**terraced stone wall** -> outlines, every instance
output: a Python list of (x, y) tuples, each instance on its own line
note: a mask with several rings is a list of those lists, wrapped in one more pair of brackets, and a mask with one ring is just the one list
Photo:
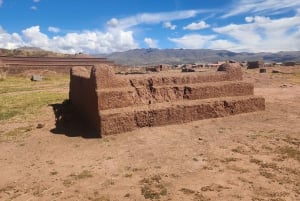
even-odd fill
[(156, 74), (136, 75), (116, 75), (110, 65), (97, 65), (90, 71), (80, 68), (75, 67), (71, 69), (70, 100), (80, 113), (89, 119), (93, 128), (99, 132), (99, 135), (106, 135), (120, 133), (133, 130), (137, 128), (148, 126), (159, 126), (163, 125), (181, 123), (208, 118), (213, 118), (248, 112), (263, 110), (265, 106), (264, 99), (253, 95), (253, 84), (242, 81), (242, 72), (239, 64), (223, 64), (216, 72), (210, 73), (196, 72), (192, 74), (164, 72)]

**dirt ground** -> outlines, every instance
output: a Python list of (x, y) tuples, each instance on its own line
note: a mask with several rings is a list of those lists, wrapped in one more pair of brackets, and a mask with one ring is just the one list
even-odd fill
[[(296, 201), (300, 199), (300, 67), (292, 68), (276, 68), (285, 73), (272, 73), (268, 67), (266, 74), (260, 74), (257, 69), (244, 71), (244, 79), (255, 83), (255, 94), (264, 96), (266, 100), (266, 111), (239, 115), (230, 117), (197, 121), (181, 125), (173, 125), (161, 127), (143, 128), (135, 131), (97, 139), (89, 139), (81, 137), (72, 137), (62, 134), (54, 134), (50, 131), (55, 128), (55, 117), (51, 106), (44, 107), (37, 117), (29, 121), (9, 122), (0, 124), (0, 134), (2, 138), (0, 142), (0, 200), (18, 200), (22, 201), (37, 200), (89, 200), (96, 201), (139, 200), (209, 201), (219, 200), (226, 201), (238, 200), (249, 201)], [(8, 131), (17, 130), (20, 134), (4, 139), (3, 137)], [(40, 128), (36, 128), (37, 124), (41, 124)]]

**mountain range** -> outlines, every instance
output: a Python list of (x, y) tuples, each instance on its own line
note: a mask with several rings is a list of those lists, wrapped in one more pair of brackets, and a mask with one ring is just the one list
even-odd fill
[(105, 57), (113, 61), (118, 64), (129, 65), (169, 64), (175, 64), (198, 63), (212, 63), (220, 61), (230, 60), (234, 60), (242, 62), (245, 61), (255, 61), (262, 60), (266, 62), (281, 62), (300, 61), (300, 51), (288, 51), (273, 53), (264, 52), (258, 53), (252, 53), (244, 52), (238, 53), (225, 50), (196, 49), (134, 49), (123, 52), (116, 52), (108, 54), (104, 54), (96, 55), (94, 56), (101, 57)]
[[(285, 51), (274, 53), (263, 52), (259, 53), (254, 53), (244, 52), (238, 53), (225, 50), (197, 49), (151, 49), (136, 49), (130, 50), (123, 52), (116, 52), (108, 54), (103, 54), (91, 55), (97, 57), (103, 57), (122, 65), (138, 66), (143, 65), (170, 64), (180, 64), (203, 63), (212, 63), (220, 61), (235, 60), (240, 62), (247, 61), (257, 61), (262, 60), (269, 63), (278, 62), (289, 62), (293, 61), (300, 62), (300, 51)], [(57, 52), (46, 51), (42, 49), (33, 47), (22, 47), (17, 49), (12, 50), (2, 49), (0, 47), (0, 56), (38, 56), (42, 57), (53, 56), (69, 57), (75, 55), (56, 53)]]

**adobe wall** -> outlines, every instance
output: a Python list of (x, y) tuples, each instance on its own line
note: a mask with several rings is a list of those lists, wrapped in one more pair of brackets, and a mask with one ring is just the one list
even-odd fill
[(207, 118), (213, 118), (254, 111), (264, 110), (264, 98), (253, 96), (253, 84), (242, 81), (242, 72), (239, 64), (223, 64), (216, 72), (207, 74), (202, 72), (189, 74), (181, 73), (169, 73), (138, 75), (116, 75), (111, 66), (103, 64), (93, 67), (90, 72), (81, 68), (73, 67), (71, 71), (70, 94), (70, 100), (90, 122), (91, 125), (99, 131), (99, 135), (107, 135), (130, 131), (137, 128), (147, 126), (155, 126), (176, 123), (180, 123)]
[(113, 64), (112, 62), (107, 60), (104, 58), (89, 58), (67, 57), (16, 57), (0, 56), (0, 67), (8, 73), (11, 74), (19, 74), (23, 73), (27, 71), (41, 71), (46, 70), (53, 71), (61, 73), (69, 73), (72, 66), (93, 66), (97, 64), (105, 64), (103, 63)]
[(70, 72), (70, 76), (71, 78), (70, 83), (70, 87), (69, 98), (72, 105), (76, 106), (76, 110), (83, 118), (87, 120), (87, 124), (96, 131), (100, 131), (100, 118), (98, 109), (98, 95), (96, 92), (96, 86), (97, 86), (95, 77), (91, 71), (83, 67), (73, 67)]
[(118, 133), (132, 131), (138, 128), (145, 127), (162, 126), (172, 124), (179, 124), (202, 119), (224, 117), (231, 115), (265, 110), (265, 100), (261, 97), (246, 96), (245, 97), (213, 99), (209, 101), (205, 100), (200, 100), (189, 101), (186, 105), (182, 102), (178, 102), (172, 105), (163, 103), (149, 108), (140, 107), (133, 109), (129, 108), (117, 110), (106, 110), (101, 113), (101, 133), (105, 135), (117, 134)]

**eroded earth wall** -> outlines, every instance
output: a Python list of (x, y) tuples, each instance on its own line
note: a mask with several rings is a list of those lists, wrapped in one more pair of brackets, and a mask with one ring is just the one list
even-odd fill
[(265, 106), (264, 98), (253, 96), (253, 84), (242, 81), (242, 72), (239, 64), (230, 64), (226, 63), (221, 66), (217, 72), (207, 73), (196, 72), (191, 74), (166, 72), (164, 73), (140, 75), (116, 75), (110, 65), (100, 65), (93, 67), (90, 73), (85, 72), (87, 76), (78, 76), (84, 69), (74, 67), (71, 72), (70, 97), (71, 101), (90, 121), (94, 128), (98, 129), (100, 135), (106, 135), (120, 133), (133, 130), (140, 127), (182, 123), (201, 119), (221, 117), (248, 112), (264, 110)]

